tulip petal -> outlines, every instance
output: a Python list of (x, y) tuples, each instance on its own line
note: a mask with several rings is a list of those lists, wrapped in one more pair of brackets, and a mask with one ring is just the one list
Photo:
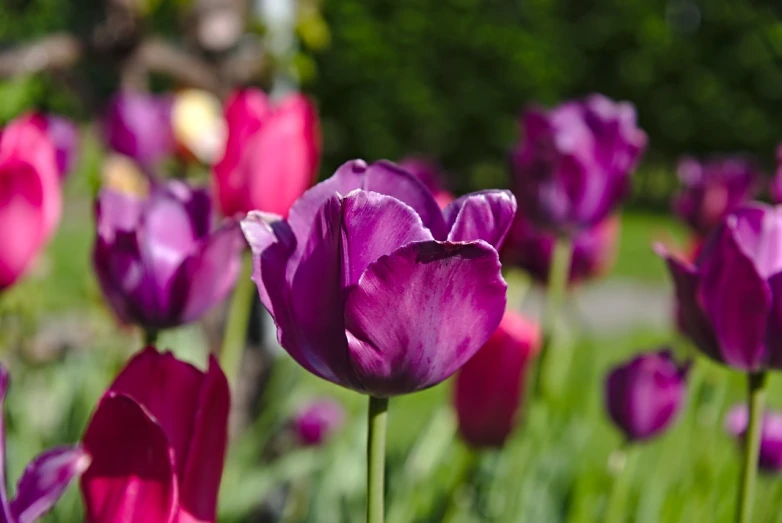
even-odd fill
[[(296, 240), (287, 222), (283, 220), (280, 216), (253, 210), (240, 223), (242, 232), (251, 249), (253, 256), (253, 271), (252, 278), (258, 288), (261, 300), (264, 305), (273, 317), (284, 314), (283, 309), (289, 307), (286, 295), (287, 281), (286, 275), (288, 263), (296, 247)], [(280, 310), (275, 310), (283, 303), (287, 304)]]
[(36, 521), (49, 511), (59, 499), (72, 480), (77, 477), (86, 470), (90, 463), (90, 457), (83, 449), (76, 447), (60, 447), (44, 452), (28, 465), (18, 484), (16, 497), (11, 504), (11, 509), (16, 523), (32, 523)]
[(209, 190), (202, 188), (194, 188), (180, 180), (171, 180), (166, 183), (165, 187), (165, 191), (181, 203), (186, 212), (195, 237), (200, 238), (208, 234), (210, 230), (212, 217), (212, 204)]
[(372, 262), (384, 255), (390, 254), (403, 245), (417, 241), (433, 240), (431, 232), (425, 228), (420, 218), (413, 209), (393, 197), (371, 192), (356, 190), (347, 195), (343, 200), (343, 260), (346, 278), (345, 285), (355, 285), (364, 271)]
[(396, 198), (413, 208), (420, 217), (425, 227), (429, 229), (435, 239), (444, 240), (447, 235), (447, 229), (437, 201), (422, 182), (413, 175), (397, 165), (385, 160), (368, 165), (362, 160), (352, 160), (339, 167), (334, 175), (308, 190), (291, 208), (288, 220), (298, 240), (308, 237), (309, 227), (318, 211), (328, 197), (338, 194), (343, 196), (356, 189), (375, 192)]
[(0, 164), (0, 228), (3, 232), (2, 247), (0, 247), (0, 290), (10, 286), (23, 274), (45, 241), (44, 230), (44, 217), (42, 211), (45, 199), (43, 182), (31, 165), (19, 162)]
[(169, 310), (169, 291), (172, 279), (186, 257), (194, 248), (198, 239), (194, 225), (187, 210), (176, 197), (162, 189), (155, 189), (146, 203), (146, 208), (139, 225), (139, 244), (143, 250), (143, 259), (149, 273), (153, 275), (157, 284), (159, 307), (165, 311)]
[(698, 275), (694, 267), (666, 253), (662, 247), (657, 246), (658, 251), (666, 260), (675, 285), (677, 304), (683, 321), (683, 329), (701, 351), (716, 361), (723, 361), (717, 342), (716, 335), (712, 326), (698, 302), (697, 297), (697, 292), (699, 281)]
[(769, 279), (768, 284), (771, 290), (772, 302), (766, 335), (766, 344), (768, 348), (767, 360), (767, 364), (770, 368), (777, 369), (782, 369), (782, 273), (779, 273)]
[(454, 244), (429, 241), (407, 245), (371, 264), (347, 298), (345, 313), (353, 367), (360, 390), (376, 396), (389, 396), (423, 389), (441, 382), (463, 365), (487, 340), (499, 324), (505, 309), (506, 285), (500, 273), (500, 264), (496, 251), (484, 242)]
[(140, 405), (128, 396), (109, 393), (101, 402), (88, 427), (83, 439), (84, 448), (91, 456), (91, 464), (81, 479), (81, 488), (88, 522), (100, 522), (147, 523), (152, 522), (171, 523), (174, 519), (178, 498), (173, 451), (169, 446), (165, 432), (145, 411)]
[(286, 330), (292, 341), (290, 348), (280, 341), (295, 359), (302, 358), (304, 367), (310, 369), (316, 374), (338, 383), (349, 383), (353, 380), (349, 370), (344, 314), (342, 252), (342, 203), (338, 197), (332, 196), (325, 203), (317, 215), (310, 230), (310, 237), (302, 250), (298, 260), (291, 260), (289, 268), (295, 270), (290, 281), (291, 317), (295, 322), (285, 326), (279, 323), (280, 331)]
[(337, 196), (331, 196), (316, 215), (311, 231), (311, 237), (300, 244), (287, 223), (268, 214), (259, 212), (251, 213), (242, 222), (242, 229), (254, 255), (253, 279), (257, 284), (262, 301), (274, 319), (280, 344), (303, 367), (319, 377), (339, 383), (338, 374), (344, 375), (348, 367), (342, 303), (341, 230), (342, 204)]
[(98, 235), (105, 241), (113, 243), (116, 231), (133, 232), (138, 225), (143, 208), (144, 202), (135, 196), (104, 188), (100, 192), (96, 201), (96, 219)]
[(225, 300), (235, 286), (241, 267), (241, 255), (244, 244), (238, 225), (235, 221), (229, 221), (224, 226), (200, 241), (195, 253), (188, 257), (180, 267), (174, 279), (171, 291), (171, 301), (177, 300), (180, 296), (185, 299), (179, 321), (186, 323), (196, 320), (214, 306)]
[(700, 268), (700, 283), (697, 296), (698, 303), (713, 327), (720, 347), (721, 359), (730, 366), (749, 371), (758, 370), (766, 358), (765, 349), (765, 333), (772, 300), (771, 291), (767, 283), (758, 272), (753, 262), (738, 245), (734, 234), (726, 232), (715, 237), (716, 244), (710, 247), (719, 251), (719, 255), (706, 256)]
[(764, 278), (768, 278), (782, 270), (782, 209), (759, 203), (753, 203), (741, 207), (729, 215), (725, 226), (729, 228), (737, 244), (748, 257), (752, 260), (759, 275)]
[(320, 151), (320, 143), (317, 112), (314, 106), (305, 96), (296, 94), (289, 97), (276, 107), (261, 128), (249, 141), (237, 168), (243, 172), (242, 178), (247, 180), (247, 197), (256, 209), (286, 216), (292, 204), (314, 183)]
[(176, 359), (171, 352), (159, 353), (154, 347), (147, 347), (130, 360), (111, 386), (109, 393), (128, 396), (144, 408), (163, 430), (176, 457), (178, 468), (174, 471), (182, 478), (193, 429), (192, 413), (197, 411), (204, 380), (203, 373), (191, 365)]
[[(39, 118), (32, 115), (28, 115), (13, 121), (3, 130), (0, 146), (0, 165), (8, 163), (22, 163), (30, 166), (40, 180), (41, 192), (41, 200), (39, 210), (42, 217), (42, 236), (44, 240), (49, 238), (59, 222), (62, 210), (62, 202), (61, 187), (56, 162), (56, 154), (53, 145), (47, 136), (44, 129), (45, 123)], [(0, 190), (0, 195), (5, 191)]]
[(446, 226), (449, 231), (447, 240), (451, 242), (484, 240), (496, 249), (500, 248), (513, 222), (516, 211), (516, 199), (510, 191), (496, 190), (489, 190), (466, 195), (452, 202), (444, 211)]
[(230, 409), (230, 392), (227, 380), (215, 358), (210, 356), (208, 370), (202, 384), (199, 396), (199, 404), (194, 423), (190, 446), (181, 481), (180, 494), (180, 521), (188, 521), (215, 522), (217, 499), (223, 468), (228, 436), (228, 417)]

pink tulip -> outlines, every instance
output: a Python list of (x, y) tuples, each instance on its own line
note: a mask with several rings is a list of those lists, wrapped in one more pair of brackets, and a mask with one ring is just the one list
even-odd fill
[(541, 332), (538, 325), (512, 310), (507, 310), (498, 328), (481, 349), (462, 368), (455, 379), (454, 398), (460, 434), (469, 445), (476, 448), (501, 447), (513, 429), (521, 404), (527, 366), (541, 346)]
[(214, 177), (217, 197), (222, 213), (227, 216), (246, 213), (252, 210), (264, 211), (286, 216), (291, 205), (315, 180), (320, 150), (319, 124), (315, 107), (307, 98), (299, 94), (290, 95), (273, 106), (266, 94), (256, 89), (246, 89), (233, 93), (225, 105), (225, 117), (228, 128), (228, 136), (224, 155), (214, 168)]
[(227, 442), (227, 426), (230, 398), (227, 381), (216, 360), (211, 358), (206, 373), (178, 360), (170, 353), (161, 353), (149, 346), (129, 362), (100, 401), (84, 435), (83, 445), (93, 461), (82, 477), (81, 486), (88, 523), (213, 523), (216, 518), (216, 506)]
[(51, 236), (60, 219), (62, 204), (61, 189), (54, 147), (42, 128), (38, 117), (28, 115), (19, 118), (8, 125), (0, 138), (0, 228), (3, 232), (3, 240), (0, 244), (0, 291), (12, 285), (24, 272)]

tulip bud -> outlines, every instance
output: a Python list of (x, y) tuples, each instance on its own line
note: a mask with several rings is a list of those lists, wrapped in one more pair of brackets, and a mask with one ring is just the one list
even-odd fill
[(595, 225), (610, 215), (628, 194), (630, 187), (630, 175), (635, 168), (647, 143), (646, 134), (637, 126), (635, 108), (628, 102), (615, 102), (601, 95), (595, 94), (581, 100), (567, 102), (550, 111), (538, 108), (529, 108), (524, 114), (522, 124), (522, 140), (512, 154), (511, 163), (515, 178), (515, 193), (527, 215), (539, 227), (563, 235), (573, 236), (578, 231)]
[(81, 489), (88, 520), (92, 523), (149, 522), (190, 522), (215, 523), (216, 507), (227, 442), (230, 393), (227, 381), (216, 360), (211, 356), (206, 373), (179, 360), (170, 353), (161, 353), (149, 346), (128, 363), (100, 401), (84, 433), (83, 444), (93, 460), (81, 479)]
[[(771, 411), (766, 411), (763, 417), (760, 441), (760, 448), (758, 462), (759, 467), (762, 471), (777, 473), (782, 471), (782, 413)], [(746, 405), (737, 405), (730, 410), (725, 420), (725, 430), (742, 442), (748, 425), (748, 410)]]
[(53, 144), (43, 131), (40, 119), (34, 116), (26, 116), (13, 121), (4, 129), (0, 138), (0, 228), (3, 232), (3, 239), (0, 243), (0, 291), (9, 287), (20, 278), (51, 236), (59, 222), (62, 205), (61, 189)]
[(223, 156), (213, 169), (214, 179), (218, 202), (223, 215), (232, 216), (257, 210), (286, 216), (290, 207), (312, 184), (316, 177), (320, 151), (320, 139), (318, 119), (315, 107), (307, 98), (299, 94), (290, 95), (273, 105), (262, 91), (254, 89), (245, 89), (234, 93), (226, 102), (225, 113), (228, 135)]
[(118, 93), (111, 100), (104, 116), (103, 127), (106, 142), (111, 149), (132, 158), (145, 168), (149, 168), (174, 151), (174, 143), (171, 125), (171, 111), (172, 103), (170, 98), (152, 95), (147, 93), (126, 91)]
[(750, 160), (737, 156), (732, 157), (714, 158), (703, 163), (687, 156), (678, 162), (677, 172), (682, 188), (673, 202), (674, 213), (691, 227), (700, 237), (705, 237), (717, 227), (727, 214), (741, 204), (750, 201), (758, 191), (761, 174), (757, 167)]
[(205, 191), (191, 188), (182, 182), (174, 181), (164, 185), (154, 185), (146, 198), (105, 188), (99, 195), (96, 208), (97, 235), (93, 255), (94, 265), (102, 290), (118, 317), (126, 323), (136, 323), (151, 331), (185, 324), (197, 319), (213, 306), (225, 299), (232, 289), (238, 276), (243, 242), (236, 222), (228, 220), (216, 230), (211, 230), (211, 200)]
[(321, 399), (308, 404), (298, 411), (294, 418), (293, 423), (298, 438), (304, 445), (313, 446), (321, 445), (337, 430), (341, 427), (345, 419), (344, 408), (337, 402), (330, 399)]
[(462, 368), (456, 376), (454, 386), (454, 403), (458, 418), (459, 431), (463, 439), (473, 447), (478, 448), (502, 446), (514, 427), (522, 402), (526, 372), (530, 362), (540, 348), (541, 342), (541, 333), (538, 325), (528, 320), (515, 311), (507, 310), (498, 328), (483, 346)]
[(694, 264), (674, 255), (669, 255), (661, 246), (657, 249), (666, 259), (675, 284), (682, 329), (702, 352), (714, 360), (739, 370), (753, 372), (782, 368), (782, 252), (779, 247), (782, 234), (782, 207), (773, 207), (762, 204), (746, 204), (731, 212), (705, 244)]
[(611, 418), (629, 441), (640, 441), (649, 439), (661, 433), (674, 421), (685, 399), (686, 389), (686, 377), (690, 364), (677, 365), (669, 349), (642, 354), (612, 369), (605, 382), (605, 404)]

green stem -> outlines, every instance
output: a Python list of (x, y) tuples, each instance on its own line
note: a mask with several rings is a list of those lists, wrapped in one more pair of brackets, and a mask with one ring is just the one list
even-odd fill
[(765, 401), (767, 374), (762, 372), (748, 374), (748, 394), (749, 420), (747, 430), (745, 434), (745, 450), (736, 516), (736, 523), (750, 523), (752, 514), (754, 489), (759, 455), (763, 413)]
[(388, 398), (378, 398), (369, 396), (368, 422), (367, 465), (367, 500), (366, 523), (384, 523), (384, 487), (386, 435)]
[(252, 255), (247, 251), (243, 257), (242, 268), (234, 292), (228, 315), (220, 357), (221, 366), (229, 382), (233, 386), (236, 381), (246, 343), (247, 330), (252, 307), (253, 292), (255, 285), (251, 278), (252, 268)]
[(159, 331), (152, 329), (146, 329), (144, 332), (144, 343), (145, 347), (150, 346), (156, 346), (158, 338)]
[(628, 444), (616, 451), (622, 454), (623, 463), (617, 467), (612, 490), (604, 521), (606, 523), (617, 523), (627, 519), (626, 509), (635, 465), (635, 449), (632, 445)]
[(549, 273), (547, 293), (543, 318), (544, 332), (544, 343), (538, 359), (535, 375), (533, 390), (536, 396), (551, 384), (546, 383), (548, 367), (552, 365), (552, 351), (556, 351), (558, 347), (561, 311), (567, 286), (572, 261), (573, 243), (568, 237), (558, 237), (555, 242)]

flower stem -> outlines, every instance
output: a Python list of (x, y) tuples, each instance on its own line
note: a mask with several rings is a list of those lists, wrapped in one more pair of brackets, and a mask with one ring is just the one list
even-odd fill
[(555, 241), (549, 273), (545, 307), (543, 318), (544, 330), (544, 343), (538, 361), (535, 376), (533, 392), (537, 396), (551, 385), (547, 382), (548, 367), (558, 362), (552, 362), (552, 351), (556, 351), (558, 347), (561, 311), (569, 276), (572, 259), (573, 245), (571, 240), (566, 237), (558, 237)]
[(367, 464), (367, 523), (384, 523), (384, 477), (388, 399), (369, 396), (368, 423)]
[(152, 329), (145, 329), (144, 334), (144, 347), (152, 346), (156, 346), (158, 338), (159, 331)]
[(609, 466), (614, 474), (614, 482), (606, 511), (606, 515), (604, 519), (605, 523), (618, 523), (628, 519), (626, 516), (626, 510), (629, 493), (635, 466), (635, 458), (636, 450), (631, 444), (627, 443), (620, 448), (614, 451), (610, 459)]
[(252, 268), (252, 255), (247, 251), (243, 257), (242, 268), (234, 292), (228, 315), (227, 324), (224, 333), (223, 343), (220, 354), (220, 360), (221, 366), (231, 386), (235, 385), (246, 341), (248, 324), (252, 308), (253, 291), (255, 285), (251, 278)]
[(745, 434), (745, 450), (736, 516), (736, 523), (750, 523), (752, 513), (754, 489), (759, 455), (763, 413), (765, 401), (767, 374), (762, 372), (748, 374), (748, 394), (749, 420), (747, 430)]

